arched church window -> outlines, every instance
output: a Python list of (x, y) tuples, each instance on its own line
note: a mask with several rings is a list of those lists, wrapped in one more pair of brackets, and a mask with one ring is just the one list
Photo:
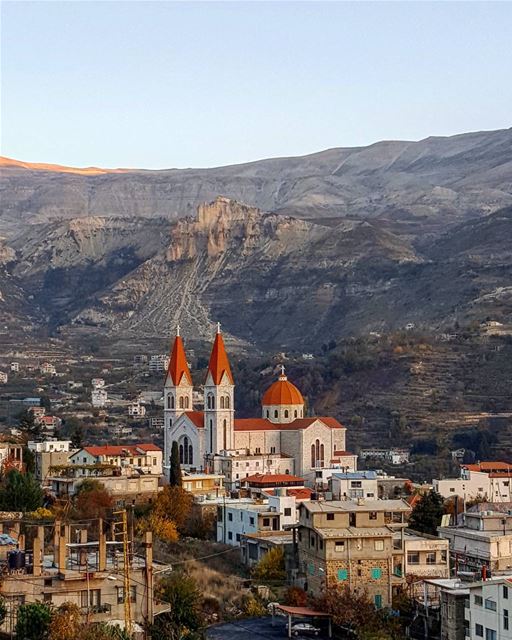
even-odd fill
[(316, 461), (315, 446), (313, 443), (311, 446), (311, 466), (313, 469), (316, 465)]
[(277, 418), (278, 418), (278, 410), (275, 410), (274, 413), (274, 417)]
[(179, 448), (179, 456), (180, 464), (183, 464), (184, 462), (184, 454), (183, 445), (180, 445)]
[(173, 395), (171, 395), (170, 397), (171, 403), (171, 407), (169, 408), (174, 409), (175, 407), (175, 399)]
[(226, 396), (225, 399), (225, 408), (228, 409), (230, 408), (230, 400), (229, 396)]
[(220, 401), (220, 408), (223, 409), (224, 409), (224, 396), (221, 396)]
[(266, 413), (267, 420), (269, 417), (269, 411), (267, 408)]
[(173, 396), (169, 395), (167, 397), (167, 408), (170, 409), (171, 407), (171, 397)]
[(226, 450), (227, 448), (227, 422), (225, 418), (223, 421), (223, 449)]
[(185, 398), (185, 408), (188, 409), (189, 407), (189, 398), (187, 395)]
[(320, 458), (322, 466), (325, 466), (324, 455), (325, 451), (324, 450), (324, 444), (321, 444), (320, 451)]
[(189, 464), (189, 441), (187, 435), (186, 437), (185, 435), (183, 449), (184, 447), (184, 464)]
[(319, 439), (316, 439), (315, 443), (316, 457), (315, 455), (317, 464), (320, 459), (320, 443)]
[(289, 411), (287, 410), (285, 410), (284, 413), (285, 418), (288, 418), (289, 416)]
[(294, 417), (297, 418), (298, 414), (297, 410), (294, 410)]
[(180, 396), (179, 401), (179, 408), (182, 409), (184, 408), (184, 400), (183, 396)]
[(193, 446), (191, 445), (189, 445), (189, 464), (193, 465)]
[(210, 435), (210, 452), (213, 453), (213, 422), (210, 418), (209, 424), (210, 428), (209, 427)]
[(286, 469), (285, 472), (286, 475), (289, 475), (290, 474), (290, 470), (288, 469)]

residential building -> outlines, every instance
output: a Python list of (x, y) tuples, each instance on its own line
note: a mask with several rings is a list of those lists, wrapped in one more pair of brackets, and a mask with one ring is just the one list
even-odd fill
[(136, 402), (129, 403), (127, 411), (129, 417), (144, 417), (146, 414), (146, 407), (138, 401)]
[(93, 389), (101, 389), (105, 387), (105, 380), (102, 378), (93, 378), (91, 381), (91, 385)]
[(44, 362), (39, 365), (39, 370), (41, 374), (50, 375), (55, 375), (56, 373), (56, 367), (52, 364), (48, 362)]
[(27, 447), (34, 453), (35, 469), (34, 475), (43, 486), (46, 486), (50, 468), (69, 464), (69, 457), (74, 451), (71, 446), (71, 441), (67, 440), (47, 440), (42, 442), (29, 441)]
[(378, 497), (377, 474), (375, 471), (356, 471), (345, 473), (333, 472), (330, 482), (330, 489), (334, 500), (365, 498), (373, 499)]
[(71, 465), (110, 465), (118, 468), (124, 471), (133, 471), (139, 473), (162, 476), (162, 450), (158, 447), (150, 443), (141, 443), (132, 445), (117, 445), (91, 446), (85, 447), (76, 452), (70, 457), (69, 461)]
[[(56, 607), (65, 603), (75, 603), (90, 622), (123, 621), (125, 600), (122, 549), (119, 536), (107, 540), (102, 521), (98, 520), (98, 528), (100, 532), (98, 540), (88, 540), (88, 530), (81, 525), (55, 523), (51, 553), (47, 553), (45, 546), (44, 526), (37, 527), (31, 548), (24, 551), (22, 535), (17, 538), (18, 549), (11, 552), (7, 561), (3, 562), (0, 596), (6, 604), (7, 616), (0, 626), (0, 631), (7, 636), (12, 637), (16, 625), (18, 609), (21, 604), (44, 602)], [(155, 614), (168, 609), (168, 604), (158, 601), (154, 596), (153, 574), (165, 566), (154, 565), (153, 561), (151, 533), (147, 533), (145, 539), (143, 557), (131, 555), (128, 571), (132, 620), (136, 639), (142, 638), (142, 629), (147, 619), (152, 620)]]
[(483, 462), (472, 464), (460, 465), (460, 478), (433, 480), (433, 486), (436, 491), (446, 498), (458, 496), (466, 500), (478, 498), (483, 498), (491, 502), (512, 502), (511, 482), (512, 478), (512, 464), (495, 460), (494, 462)]
[(169, 356), (165, 354), (158, 354), (156, 355), (151, 355), (148, 366), (150, 373), (156, 373), (165, 372), (169, 365)]
[(94, 388), (91, 392), (91, 402), (93, 407), (97, 408), (101, 408), (105, 406), (108, 400), (108, 394), (104, 389), (100, 388)]
[(417, 615), (412, 629), (411, 638), (428, 638), (444, 640), (466, 640), (468, 631), (466, 619), (466, 612), (469, 601), (469, 583), (464, 583), (458, 578), (441, 578), (433, 579), (427, 578), (423, 582), (419, 591), (414, 595), (417, 605)]
[(23, 449), (22, 445), (2, 442), (0, 442), (0, 470), (5, 471), (11, 469), (16, 469), (21, 471), (23, 468)]
[(19, 362), (11, 362), (10, 364), (10, 368), (11, 372), (16, 373), (18, 373), (20, 370), (20, 366)]
[(272, 453), (262, 454), (261, 451), (254, 453), (250, 453), (248, 449), (244, 449), (226, 452), (224, 455), (219, 455), (216, 462), (217, 472), (224, 474), (226, 487), (231, 491), (239, 488), (243, 480), (248, 477), (252, 477), (257, 474), (261, 473), (265, 474), (286, 475), (294, 473), (295, 461), (292, 457), (277, 453)]
[(274, 548), (282, 548), (284, 552), (285, 562), (285, 567), (289, 581), (292, 582), (296, 568), (295, 563), (293, 531), (268, 531), (258, 533), (242, 534), (240, 542), (242, 560), (246, 566), (251, 567), (255, 566), (263, 557), (267, 552)]
[(160, 417), (153, 417), (149, 418), (149, 425), (151, 430), (154, 431), (158, 431), (163, 429), (164, 427), (164, 419)]
[(481, 512), (465, 512), (462, 517), (462, 524), (455, 526), (442, 526), (438, 528), (438, 535), (449, 541), (451, 559), (457, 575), (462, 571), (462, 574), (473, 573), (476, 578), (485, 570), (489, 576), (498, 571), (512, 571), (512, 512), (505, 513), (495, 510), (489, 510)]
[(332, 585), (341, 584), (353, 589), (365, 588), (377, 608), (390, 606), (393, 593), (405, 585), (405, 564), (403, 534), (411, 508), (404, 500), (370, 500), (360, 499), (356, 501), (312, 501), (302, 503), (299, 508), (298, 548), (300, 569), (305, 577), (304, 587), (316, 597)]
[(55, 496), (66, 498), (74, 496), (82, 482), (86, 479), (93, 479), (99, 481), (114, 498), (117, 507), (121, 507), (135, 504), (152, 502), (157, 496), (160, 489), (159, 476), (133, 473), (119, 473), (119, 470), (107, 465), (100, 468), (92, 468), (87, 465), (68, 465), (64, 467), (51, 468), (46, 480), (47, 485)]
[(0, 384), (7, 384), (8, 380), (8, 374), (2, 371), (0, 371)]
[(369, 458), (378, 460), (382, 460), (391, 464), (396, 465), (404, 464), (408, 462), (410, 453), (408, 449), (395, 448), (393, 449), (381, 449), (374, 448), (370, 449), (365, 449), (360, 451), (359, 456), (364, 460)]
[(450, 578), (449, 550), (449, 545), (448, 540), (438, 537), (412, 531), (407, 529), (403, 537), (405, 557), (404, 571), (406, 576), (420, 578)]
[(512, 575), (505, 576), (497, 577), (487, 580), (469, 584), (469, 597), (466, 602), (470, 605), (465, 610), (466, 630), (466, 640), (512, 640)]
[(191, 473), (193, 474), (185, 473), (182, 477), (182, 487), (197, 499), (208, 499), (225, 495), (224, 478), (223, 474)]
[(263, 493), (267, 493), (269, 489), (274, 494), (281, 495), (281, 489), (296, 488), (304, 488), (304, 479), (299, 477), (288, 474), (279, 474), (256, 474), (245, 477), (239, 481), (240, 488), (245, 490), (253, 497), (260, 497)]

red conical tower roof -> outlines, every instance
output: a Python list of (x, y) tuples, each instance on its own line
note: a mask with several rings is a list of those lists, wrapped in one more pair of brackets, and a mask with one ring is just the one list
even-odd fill
[(211, 354), (208, 367), (208, 371), (211, 375), (215, 385), (220, 385), (223, 375), (226, 374), (230, 383), (234, 385), (234, 382), (230, 366), (223, 339), (220, 330), (220, 322), (217, 328), (217, 332)]
[(182, 380), (183, 376), (185, 376), (187, 382), (192, 386), (192, 379), (186, 357), (182, 338), (179, 333), (179, 327), (178, 327), (172, 350), (169, 364), (167, 374), (171, 376), (172, 381), (175, 386), (179, 385)]

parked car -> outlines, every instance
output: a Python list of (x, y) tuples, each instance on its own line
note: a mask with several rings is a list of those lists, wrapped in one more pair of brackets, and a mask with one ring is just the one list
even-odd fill
[(314, 636), (318, 636), (320, 632), (320, 629), (311, 624), (307, 622), (300, 622), (292, 625), (291, 631), (293, 636), (305, 635)]

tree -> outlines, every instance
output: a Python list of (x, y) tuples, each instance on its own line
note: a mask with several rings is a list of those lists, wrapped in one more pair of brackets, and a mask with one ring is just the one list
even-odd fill
[(40, 399), (40, 406), (45, 408), (45, 411), (49, 413), (50, 411), (51, 413), (51, 401), (49, 396), (47, 395), (43, 395)]
[(177, 441), (173, 441), (172, 445), (170, 461), (170, 475), (169, 482), (171, 486), (182, 486), (182, 477), (180, 461), (179, 456), (179, 450)]
[(20, 640), (45, 640), (49, 637), (48, 633), (52, 617), (51, 609), (48, 604), (37, 602), (20, 605), (17, 612), (17, 621), (15, 629), (16, 637)]
[(101, 482), (95, 479), (85, 479), (78, 485), (74, 503), (76, 515), (79, 519), (98, 518), (106, 519), (113, 507), (113, 499), (111, 495)]
[(429, 491), (431, 492), (424, 494), (414, 508), (408, 522), (410, 528), (421, 533), (425, 533), (433, 535), (437, 535), (437, 528), (441, 523), (441, 519), (444, 512), (444, 504), (442, 496), (434, 490)]
[(81, 621), (81, 611), (77, 605), (69, 602), (66, 602), (58, 607), (53, 613), (49, 628), (49, 637), (52, 640), (75, 640), (79, 634), (82, 626)]
[(193, 500), (192, 495), (180, 486), (175, 486), (167, 485), (160, 493), (155, 502), (152, 512), (153, 516), (162, 518), (166, 520), (171, 520), (175, 525), (178, 532), (184, 531), (187, 520), (189, 516)]
[(13, 511), (30, 512), (35, 510), (42, 506), (43, 500), (43, 492), (39, 484), (33, 475), (29, 473), (23, 474), (15, 469), (11, 469), (5, 476), (0, 484), (0, 509), (6, 511)]
[(259, 580), (276, 581), (283, 581), (286, 577), (283, 546), (276, 546), (266, 552), (254, 568), (253, 571), (253, 576)]
[(27, 447), (23, 447), (23, 453), (22, 451), (23, 460), (26, 472), (34, 474), (35, 472), (35, 455), (33, 451)]
[(74, 427), (70, 437), (71, 437), (71, 444), (73, 448), (81, 450), (84, 436), (84, 431), (83, 427), (81, 423), (77, 423)]
[(162, 579), (158, 584), (156, 590), (157, 597), (170, 605), (170, 612), (160, 616), (165, 616), (164, 621), (167, 620), (176, 629), (184, 633), (196, 631), (201, 625), (200, 608), (201, 598), (201, 594), (194, 579), (183, 573), (176, 572)]
[(36, 419), (32, 410), (28, 409), (24, 409), (18, 416), (19, 424), (20, 429), (25, 432), (30, 436), (34, 438), (38, 438), (41, 434), (41, 425)]
[(132, 640), (128, 633), (128, 632), (116, 625), (108, 625), (105, 623), (93, 623), (89, 624), (83, 625), (79, 633), (71, 640)]

